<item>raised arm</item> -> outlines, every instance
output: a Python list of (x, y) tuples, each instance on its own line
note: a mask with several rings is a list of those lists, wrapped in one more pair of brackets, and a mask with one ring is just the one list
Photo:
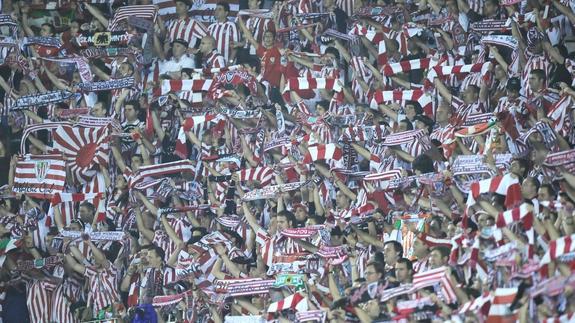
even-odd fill
[(106, 257), (102, 251), (97, 247), (94, 244), (91, 240), (88, 240), (88, 243), (95, 261), (97, 263), (101, 265), (105, 268), (109, 268), (110, 264), (111, 264)]
[(251, 212), (246, 202), (243, 202), (242, 204), (244, 215), (250, 226), (254, 232), (255, 233), (256, 233), (261, 230), (262, 230), (262, 228), (258, 223), (256, 219), (252, 213)]
[(113, 156), (115, 160), (116, 164), (122, 173), (125, 173), (127, 168), (121, 153), (117, 145), (111, 145), (111, 148)]
[(87, 3), (84, 3), (86, 8), (94, 18), (100, 22), (101, 22), (103, 26), (107, 29), (109, 25), (108, 19), (104, 17), (100, 10), (89, 3), (85, 2)]
[(449, 90), (445, 85), (439, 78), (435, 78), (434, 81), (434, 83), (441, 96), (446, 100), (448, 104), (450, 104), (452, 100), (452, 96), (453, 97)]
[(142, 217), (142, 214), (139, 207), (136, 206), (134, 210), (135, 210), (136, 214), (136, 222), (138, 230), (149, 242), (152, 242), (155, 236), (155, 232), (145, 227)]
[(260, 45), (255, 39), (251, 33), (247, 28), (242, 18), (240, 17), (236, 20), (238, 20), (238, 24), (242, 33), (244, 37), (254, 48), (259, 49)]

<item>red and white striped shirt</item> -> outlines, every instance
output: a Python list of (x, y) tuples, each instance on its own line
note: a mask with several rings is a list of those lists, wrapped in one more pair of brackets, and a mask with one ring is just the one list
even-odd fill
[(213, 50), (206, 58), (202, 67), (205, 69), (220, 68), (222, 68), (226, 66), (226, 61), (224, 57), (216, 50)]
[(166, 27), (168, 32), (168, 37), (171, 42), (177, 39), (183, 39), (189, 43), (189, 47), (192, 48), (194, 47), (198, 40), (208, 35), (208, 31), (204, 24), (192, 18), (183, 19), (171, 20), (166, 23)]
[(78, 322), (70, 309), (71, 304), (80, 300), (81, 294), (81, 284), (72, 278), (68, 277), (62, 283), (57, 286), (52, 295), (51, 311), (52, 317), (51, 322), (72, 323)]
[(51, 312), (51, 305), (52, 293), (56, 285), (46, 280), (34, 280), (28, 285), (27, 292), (26, 303), (27, 305), (31, 322), (50, 322)]
[(120, 301), (118, 283), (119, 273), (112, 263), (108, 268), (97, 268), (94, 266), (86, 266), (85, 269), (84, 275), (87, 281), (89, 287), (88, 292), (88, 306), (92, 307), (94, 315), (97, 315), (98, 311), (107, 307), (112, 304)]
[(219, 53), (223, 55), (226, 61), (230, 60), (230, 56), (232, 51), (232, 42), (239, 42), (239, 33), (237, 27), (233, 22), (228, 21), (223, 23), (217, 22), (211, 24), (208, 28), (209, 33), (216, 41), (216, 47)]
[(545, 55), (534, 55), (529, 57), (527, 61), (523, 70), (521, 79), (522, 81), (522, 87), (525, 93), (523, 94), (527, 97), (529, 97), (533, 94), (529, 84), (529, 75), (532, 71), (536, 69), (540, 69), (544, 71), (547, 81), (550, 77), (552, 66), (550, 59)]

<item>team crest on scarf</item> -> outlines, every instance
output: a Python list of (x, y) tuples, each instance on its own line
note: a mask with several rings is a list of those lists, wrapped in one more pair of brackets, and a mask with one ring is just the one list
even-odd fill
[(34, 169), (37, 181), (41, 181), (45, 179), (51, 164), (49, 161), (45, 160), (40, 160), (35, 163), (35, 167)]

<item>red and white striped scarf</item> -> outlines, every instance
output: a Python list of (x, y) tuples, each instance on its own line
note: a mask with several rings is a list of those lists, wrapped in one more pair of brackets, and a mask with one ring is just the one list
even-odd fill
[(464, 65), (448, 66), (435, 66), (428, 72), (428, 78), (431, 82), (435, 77), (448, 76), (454, 74), (470, 73), (475, 72), (481, 72), (481, 75), (485, 75), (489, 70), (491, 62), (487, 62), (485, 63), (481, 63)]
[(425, 287), (434, 286), (437, 284), (441, 284), (441, 292), (447, 304), (453, 303), (457, 301), (457, 297), (455, 293), (455, 289), (446, 273), (446, 267), (441, 267), (439, 268), (419, 273), (413, 274), (413, 289), (418, 290)]
[(297, 90), (324, 89), (329, 90), (333, 90), (339, 93), (343, 91), (343, 87), (339, 80), (335, 78), (289, 78), (286, 83), (286, 86), (283, 91), (283, 96), (287, 103), (291, 101), (289, 94), (290, 91)]
[(274, 174), (273, 168), (262, 166), (254, 168), (240, 170), (239, 175), (241, 181), (259, 181), (261, 187), (271, 184)]
[(487, 322), (515, 322), (518, 317), (517, 311), (511, 312), (509, 307), (515, 300), (518, 288), (497, 288), (492, 295), (492, 300), (487, 319)]
[(481, 308), (487, 303), (492, 301), (493, 298), (489, 292), (485, 292), (479, 297), (475, 298), (475, 299), (464, 304), (459, 308), (459, 314), (464, 314), (470, 311), (475, 312), (476, 312)]
[(425, 58), (421, 59), (417, 59), (404, 61), (397, 63), (388, 64), (384, 65), (381, 69), (383, 76), (391, 76), (400, 73), (404, 73), (409, 72), (413, 70), (423, 69), (427, 69), (436, 66), (438, 63), (438, 61), (431, 58)]
[(564, 254), (570, 253), (575, 251), (575, 234), (568, 236), (564, 236), (550, 242), (547, 250), (545, 254), (541, 260), (541, 265), (545, 265), (548, 264)]
[(575, 107), (572, 97), (569, 95), (564, 96), (558, 101), (553, 105), (547, 116), (552, 122), (552, 126), (555, 132), (564, 137), (571, 139), (573, 125), (573, 121), (571, 117), (572, 112)]
[(442, 239), (433, 237), (428, 235), (424, 233), (421, 233), (417, 238), (427, 245), (430, 248), (438, 246), (446, 246), (451, 247), (452, 245), (452, 240), (448, 239)]
[[(532, 258), (534, 252), (535, 238), (535, 232), (533, 226), (534, 215), (530, 209), (530, 205), (524, 203), (517, 207), (500, 213), (497, 218), (496, 224), (497, 228), (507, 227), (516, 222), (522, 222), (524, 231), (526, 233), (528, 240), (529, 248), (528, 253), (528, 257)], [(503, 243), (503, 237), (501, 236), (499, 243)]]
[(342, 158), (343, 154), (342, 149), (335, 144), (319, 144), (319, 145), (308, 147), (308, 152), (305, 156), (303, 162), (304, 163), (308, 164), (318, 160), (334, 160), (338, 161)]
[(187, 172), (195, 173), (195, 167), (190, 160), (182, 160), (178, 161), (154, 165), (140, 167), (136, 173), (131, 177), (129, 181), (128, 186), (134, 188), (139, 187), (144, 184), (144, 179), (148, 177), (150, 178), (163, 176), (171, 174)]
[(420, 104), (424, 111), (431, 112), (432, 110), (433, 99), (429, 94), (422, 90), (418, 89), (414, 90), (403, 90), (381, 91), (376, 91), (372, 97), (371, 106), (373, 107), (377, 107), (377, 105), (382, 104), (388, 102), (398, 101), (403, 102), (408, 101), (415, 101)]
[(163, 80), (160, 88), (153, 93), (157, 96), (162, 95), (166, 95), (171, 92), (177, 93), (181, 91), (190, 92), (195, 92), (208, 91), (213, 83), (213, 79), (196, 79), (192, 80)]
[(300, 292), (295, 294), (291, 295), (280, 301), (270, 304), (267, 310), (268, 313), (273, 313), (280, 312), (287, 309), (293, 309), (297, 311), (307, 311), (308, 307), (307, 304), (307, 300)]
[(131, 16), (152, 20), (155, 23), (157, 11), (155, 5), (133, 5), (131, 6), (124, 6), (117, 9), (115, 13), (113, 18), (109, 21), (108, 29), (111, 31), (117, 30), (120, 26), (119, 23)]
[(521, 186), (517, 178), (513, 178), (511, 174), (507, 174), (503, 176), (498, 176), (472, 183), (470, 189), (467, 201), (467, 207), (474, 205), (479, 195), (486, 193), (495, 193), (506, 196), (505, 203), (505, 208), (511, 208), (517, 205), (522, 200), (521, 193)]

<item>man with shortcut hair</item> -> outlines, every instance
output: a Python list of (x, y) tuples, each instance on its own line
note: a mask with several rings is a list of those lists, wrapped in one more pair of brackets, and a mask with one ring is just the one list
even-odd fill
[(448, 247), (444, 246), (437, 246), (431, 249), (429, 264), (430, 265), (430, 269), (435, 269), (444, 266), (446, 266), (448, 263), (450, 253), (450, 249)]
[(233, 63), (236, 55), (236, 50), (233, 46), (234, 43), (239, 42), (239, 33), (236, 24), (228, 20), (228, 16), (230, 11), (230, 7), (228, 3), (224, 2), (219, 2), (216, 7), (215, 13), (216, 21), (208, 27), (209, 34), (215, 39), (218, 52), (222, 54), (228, 63)]
[(205, 69), (222, 68), (226, 66), (226, 61), (225, 59), (216, 48), (216, 40), (211, 36), (206, 36), (202, 38), (199, 48), (199, 51), (202, 56), (202, 61), (201, 66)]
[(395, 265), (395, 276), (397, 281), (401, 284), (407, 284), (412, 282), (413, 276), (413, 267), (412, 263), (409, 259), (405, 258), (401, 258), (399, 259), (398, 259)]
[(177, 18), (167, 21), (163, 27), (167, 33), (167, 37), (170, 42), (180, 39), (185, 40), (190, 48), (196, 47), (201, 39), (207, 35), (208, 33), (207, 29), (202, 22), (196, 20), (190, 17), (188, 9), (189, 9), (190, 5), (189, 1), (185, 0), (175, 0)]

